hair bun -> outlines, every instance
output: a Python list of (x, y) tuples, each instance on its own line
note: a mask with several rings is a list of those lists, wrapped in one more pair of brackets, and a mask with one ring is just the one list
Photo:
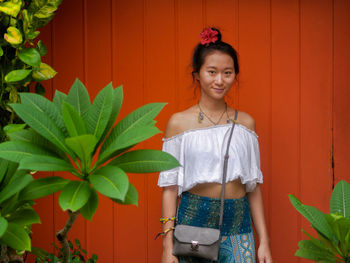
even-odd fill
[(218, 32), (217, 36), (218, 40), (216, 41), (221, 41), (222, 37), (222, 35), (219, 29), (212, 27), (211, 29)]

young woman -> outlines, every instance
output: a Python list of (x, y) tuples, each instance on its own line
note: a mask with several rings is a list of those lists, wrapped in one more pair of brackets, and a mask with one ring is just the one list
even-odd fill
[[(221, 41), (221, 33), (216, 28), (205, 28), (201, 34), (201, 41), (195, 48), (192, 61), (192, 73), (194, 81), (200, 86), (200, 98), (197, 104), (183, 111), (172, 115), (167, 125), (163, 142), (163, 150), (177, 158), (181, 166), (170, 170), (164, 171), (159, 174), (158, 186), (163, 187), (162, 200), (163, 245), (162, 263), (212, 262), (208, 260), (194, 257), (176, 257), (172, 254), (173, 244), (173, 229), (176, 212), (177, 196), (181, 196), (178, 223), (196, 226), (218, 228), (223, 160), (229, 133), (236, 111), (227, 105), (225, 101), (226, 95), (233, 85), (239, 72), (237, 53), (231, 45)], [(237, 118), (230, 145), (226, 185), (223, 227), (221, 232), (222, 236), (218, 263), (231, 263), (256, 262), (257, 257), (260, 263), (272, 263), (272, 259), (269, 246), (269, 240), (264, 217), (263, 200), (259, 184), (263, 182), (260, 167), (260, 155), (254, 119), (248, 114), (237, 110)], [(259, 239), (259, 247), (256, 254), (253, 230), (251, 224), (252, 217)]]

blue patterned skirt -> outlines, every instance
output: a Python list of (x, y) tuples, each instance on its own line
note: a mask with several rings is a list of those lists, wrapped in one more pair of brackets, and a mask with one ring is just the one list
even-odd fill
[[(239, 199), (225, 199), (224, 206), (224, 214), (221, 234), (222, 238), (220, 247), (218, 263), (255, 263), (256, 261), (255, 242), (251, 222), (249, 202), (248, 201), (247, 196)], [(211, 198), (197, 195), (187, 192), (183, 192), (179, 205), (178, 220), (177, 224), (184, 224), (194, 226), (214, 228), (219, 228), (220, 198)], [(179, 257), (179, 263), (212, 263), (213, 261), (195, 257), (183, 257)]]

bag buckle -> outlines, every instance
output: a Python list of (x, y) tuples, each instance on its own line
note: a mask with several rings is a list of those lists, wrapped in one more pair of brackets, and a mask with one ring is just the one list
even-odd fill
[(197, 241), (191, 240), (191, 249), (194, 251), (198, 251), (199, 247), (199, 242)]

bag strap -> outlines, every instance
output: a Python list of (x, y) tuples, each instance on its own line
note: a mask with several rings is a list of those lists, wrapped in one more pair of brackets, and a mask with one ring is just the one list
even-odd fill
[(222, 223), (223, 221), (224, 204), (225, 190), (225, 189), (227, 173), (227, 169), (229, 156), (229, 148), (232, 136), (236, 121), (238, 113), (238, 112), (235, 108), (235, 114), (232, 126), (229, 137), (227, 145), (226, 152), (224, 158), (223, 170), (222, 185), (221, 197), (220, 214), (219, 229), (221, 234)]
[[(220, 212), (219, 229), (221, 234), (221, 230), (223, 219), (224, 204), (225, 190), (226, 179), (227, 171), (227, 166), (229, 155), (229, 147), (231, 140), (233, 132), (237, 118), (238, 112), (235, 108), (235, 114), (230, 133), (227, 146), (226, 152), (224, 158), (223, 172), (222, 185), (221, 199)], [(175, 221), (178, 222), (178, 217), (179, 207), (179, 203), (177, 206), (176, 217)], [(182, 194), (181, 193), (180, 200), (182, 196)]]

